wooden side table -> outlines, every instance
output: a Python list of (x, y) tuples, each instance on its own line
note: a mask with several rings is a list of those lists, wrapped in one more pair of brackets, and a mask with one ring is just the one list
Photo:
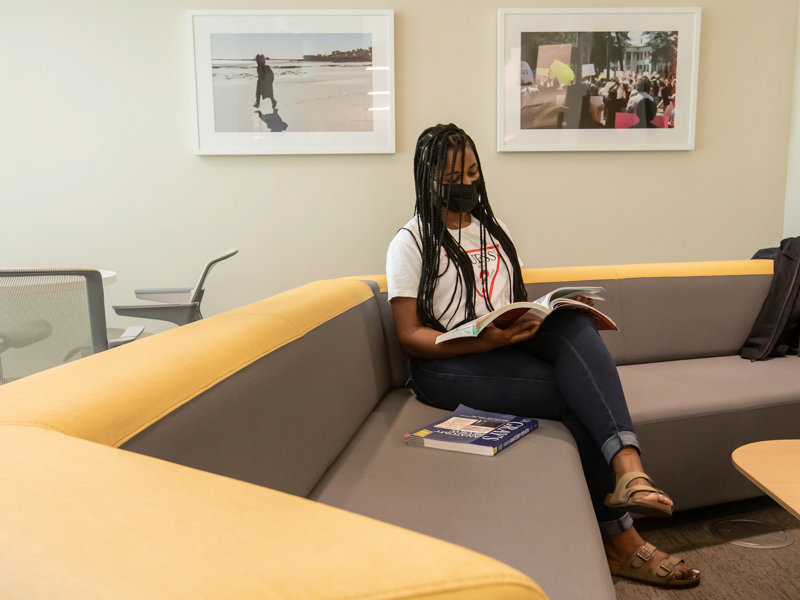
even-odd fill
[(731, 454), (734, 466), (750, 480), (775, 500), (796, 518), (800, 519), (800, 438), (789, 440), (776, 440), (757, 442), (740, 447)]

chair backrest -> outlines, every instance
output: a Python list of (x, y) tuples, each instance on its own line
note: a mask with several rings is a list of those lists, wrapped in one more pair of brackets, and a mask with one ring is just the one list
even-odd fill
[(96, 269), (14, 269), (0, 271), (0, 384), (23, 377), (108, 348), (104, 303), (102, 276)]
[(231, 249), (210, 258), (203, 269), (196, 285), (192, 291), (189, 302), (196, 302), (200, 303), (202, 299), (204, 282), (212, 269), (216, 264), (224, 260), (233, 256), (238, 253), (238, 249)]

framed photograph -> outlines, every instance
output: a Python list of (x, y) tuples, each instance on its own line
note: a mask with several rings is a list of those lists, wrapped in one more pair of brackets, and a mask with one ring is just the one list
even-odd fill
[(574, 151), (689, 150), (694, 148), (701, 8), (633, 8), (629, 9), (499, 9), (498, 14), (498, 151)]
[(188, 10), (188, 21), (193, 69), (194, 150), (196, 154), (312, 154), (335, 153), (395, 153), (394, 102), (394, 10)]

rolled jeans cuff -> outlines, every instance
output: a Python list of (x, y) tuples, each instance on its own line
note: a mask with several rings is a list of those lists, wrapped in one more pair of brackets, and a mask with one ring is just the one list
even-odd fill
[(635, 447), (637, 451), (641, 456), (641, 449), (636, 434), (628, 431), (622, 431), (608, 438), (601, 448), (602, 453), (608, 463), (611, 464), (613, 457), (624, 447)]
[(599, 522), (600, 531), (602, 535), (609, 535), (622, 533), (630, 528), (633, 524), (633, 519), (629, 513), (625, 513), (623, 516), (616, 520)]

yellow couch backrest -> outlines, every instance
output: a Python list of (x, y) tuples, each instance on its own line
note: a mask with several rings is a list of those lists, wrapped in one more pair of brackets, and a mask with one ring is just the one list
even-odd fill
[[(635, 278), (719, 276), (742, 275), (771, 275), (773, 271), (773, 260), (736, 260), (734, 261), (721, 261), (616, 265), (537, 268), (522, 268), (523, 279), (526, 284), (546, 283), (567, 284), (578, 281), (630, 279)], [(382, 292), (388, 291), (386, 275), (372, 275), (368, 276), (352, 276), (344, 279), (365, 279), (377, 282)]]

